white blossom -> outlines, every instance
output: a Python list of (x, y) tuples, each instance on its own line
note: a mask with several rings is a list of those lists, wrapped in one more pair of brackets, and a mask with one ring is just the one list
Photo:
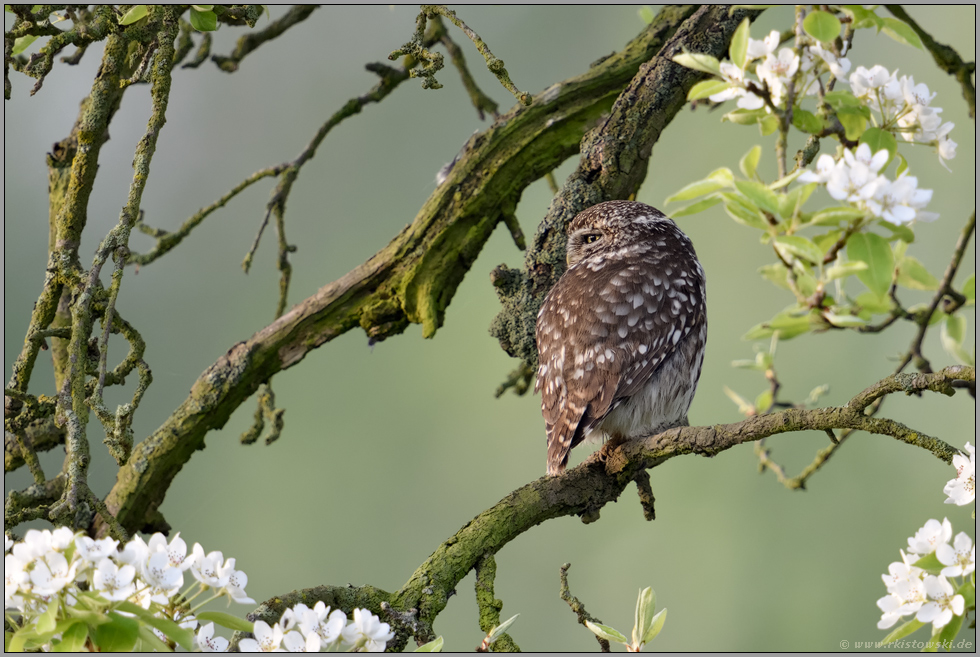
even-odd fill
[(117, 540), (107, 537), (100, 540), (95, 540), (87, 536), (79, 536), (75, 538), (75, 543), (78, 555), (81, 559), (90, 563), (97, 564), (107, 557), (116, 555)]
[(106, 600), (113, 601), (126, 600), (135, 593), (134, 580), (136, 571), (133, 565), (125, 564), (121, 567), (117, 566), (110, 558), (103, 558), (99, 563), (93, 575), (93, 588), (101, 594)]
[(947, 577), (954, 577), (965, 576), (975, 571), (975, 547), (970, 537), (966, 533), (960, 532), (955, 538), (952, 546), (945, 543), (938, 546), (936, 550), (936, 557), (946, 567), (942, 569), (941, 574)]
[(768, 85), (773, 104), (777, 106), (781, 106), (786, 90), (786, 86), (796, 73), (800, 64), (800, 58), (791, 48), (781, 48), (778, 57), (768, 54), (763, 62), (756, 67), (756, 76)]
[(747, 46), (747, 58), (749, 61), (765, 57), (775, 51), (779, 44), (780, 40), (780, 34), (778, 30), (773, 30), (762, 40), (757, 40), (749, 38)]
[(764, 100), (755, 94), (747, 91), (743, 70), (733, 64), (726, 62), (721, 62), (720, 67), (723, 79), (730, 84), (728, 88), (709, 97), (712, 102), (721, 102), (737, 98), (737, 107), (749, 110), (760, 109), (764, 104)]
[(228, 640), (223, 637), (214, 637), (214, 622), (202, 626), (196, 635), (197, 643), (202, 652), (226, 652), (229, 644)]
[(873, 198), (867, 201), (867, 205), (875, 215), (897, 225), (909, 223), (917, 219), (929, 221), (935, 219), (938, 215), (921, 211), (932, 198), (932, 190), (917, 189), (917, 177), (903, 175), (893, 182), (884, 181), (876, 190)]
[(949, 542), (952, 537), (952, 529), (950, 521), (945, 518), (942, 523), (934, 519), (928, 520), (923, 527), (918, 530), (914, 536), (908, 539), (909, 552), (919, 555), (927, 555), (935, 551), (939, 545)]
[(42, 559), (36, 561), (33, 568), (30, 572), (30, 578), (33, 585), (33, 591), (36, 595), (43, 596), (55, 595), (74, 581), (78, 562), (69, 563), (63, 554), (56, 552), (50, 552)]
[(225, 566), (222, 553), (218, 551), (214, 551), (205, 555), (203, 548), (196, 542), (193, 549), (193, 562), (191, 566), (191, 571), (194, 577), (204, 585), (218, 589), (224, 588), (228, 584), (229, 574)]
[(283, 631), (281, 627), (278, 623), (271, 627), (262, 620), (255, 621), (253, 629), (254, 639), (249, 638), (243, 639), (239, 642), (239, 649), (243, 652), (274, 652), (279, 650), (283, 637)]
[(383, 652), (387, 642), (394, 637), (394, 633), (390, 631), (389, 623), (382, 623), (379, 618), (366, 609), (353, 609), (354, 620), (341, 632), (344, 642), (353, 646), (362, 646), (366, 652)]
[(181, 533), (177, 532), (172, 540), (168, 544), (165, 536), (161, 533), (155, 533), (150, 539), (148, 546), (149, 552), (166, 552), (171, 567), (179, 569), (182, 572), (187, 570), (193, 564), (193, 555), (187, 559), (187, 547), (185, 541), (179, 537)]
[(305, 608), (300, 623), (300, 628), (304, 635), (314, 632), (319, 636), (323, 645), (330, 645), (334, 643), (340, 638), (341, 634), (347, 623), (347, 615), (341, 610), (332, 610), (320, 600), (313, 609)]
[(930, 601), (923, 605), (916, 614), (916, 619), (923, 623), (932, 623), (935, 631), (948, 624), (954, 615), (959, 616), (964, 613), (965, 601), (962, 595), (954, 595), (954, 589), (944, 576), (935, 577), (930, 575), (925, 578), (925, 587)]
[(179, 588), (184, 584), (183, 573), (179, 568), (172, 567), (166, 552), (156, 552), (149, 555), (142, 569), (142, 576), (149, 585), (163, 592), (168, 592)]
[(965, 447), (968, 456), (957, 454), (953, 456), (953, 465), (957, 471), (957, 476), (946, 484), (943, 491), (948, 497), (945, 503), (962, 506), (975, 501), (975, 448), (968, 442)]

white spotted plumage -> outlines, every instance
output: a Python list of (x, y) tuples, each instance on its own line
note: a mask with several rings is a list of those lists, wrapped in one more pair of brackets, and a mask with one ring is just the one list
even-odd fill
[(539, 353), (539, 366), (535, 390), (542, 392), (542, 408), (548, 436), (548, 474), (560, 474), (565, 468), (570, 450), (591, 434), (618, 441), (687, 425), (687, 413), (700, 375), (706, 337), (705, 278), (690, 241), (671, 220), (652, 207), (637, 202), (611, 201), (584, 210), (568, 225), (567, 270), (547, 296), (538, 315), (536, 335)]

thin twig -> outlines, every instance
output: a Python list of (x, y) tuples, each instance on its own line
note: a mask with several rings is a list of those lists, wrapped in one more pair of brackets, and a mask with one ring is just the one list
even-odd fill
[(938, 42), (913, 19), (912, 19), (901, 5), (885, 5), (886, 9), (899, 19), (908, 24), (919, 37), (923, 45), (932, 55), (938, 66), (947, 73), (955, 77), (959, 82), (963, 90), (963, 95), (968, 105), (969, 116), (975, 119), (975, 98), (976, 92), (974, 84), (971, 78), (975, 72), (975, 62), (965, 62), (952, 47)]
[(247, 33), (239, 38), (235, 48), (229, 56), (213, 55), (211, 58), (220, 69), (229, 73), (236, 72), (242, 59), (263, 44), (281, 35), (290, 28), (309, 17), (319, 5), (295, 5), (285, 14), (261, 30)]
[[(565, 601), (576, 615), (578, 623), (586, 627), (586, 621), (598, 624), (602, 624), (600, 620), (590, 615), (578, 598), (572, 595), (568, 583), (568, 577), (567, 572), (570, 567), (570, 563), (565, 563), (560, 569), (560, 598)], [(606, 653), (611, 652), (609, 641), (596, 635), (594, 635), (600, 646), (601, 652)]]

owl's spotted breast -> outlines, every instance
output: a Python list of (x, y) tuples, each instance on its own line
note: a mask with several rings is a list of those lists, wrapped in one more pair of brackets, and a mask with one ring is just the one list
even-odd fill
[(569, 268), (548, 294), (538, 316), (536, 336), (539, 350), (539, 369), (535, 388), (542, 392), (542, 408), (548, 436), (548, 473), (557, 475), (564, 470), (570, 450), (593, 431), (618, 440), (647, 435), (687, 423), (687, 414), (700, 373), (706, 337), (705, 277), (689, 239), (662, 212), (641, 203), (614, 200), (582, 211), (570, 224), (567, 252)]

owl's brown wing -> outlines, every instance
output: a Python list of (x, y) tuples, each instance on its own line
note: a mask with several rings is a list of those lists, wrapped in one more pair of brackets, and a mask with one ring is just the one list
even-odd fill
[(537, 333), (540, 363), (536, 388), (542, 392), (542, 408), (548, 435), (548, 472), (555, 475), (563, 471), (570, 451), (621, 401), (637, 393), (704, 316), (703, 275), (671, 267), (668, 257), (649, 255), (633, 262), (628, 260), (596, 270), (584, 262), (570, 268), (549, 294), (539, 314)]

